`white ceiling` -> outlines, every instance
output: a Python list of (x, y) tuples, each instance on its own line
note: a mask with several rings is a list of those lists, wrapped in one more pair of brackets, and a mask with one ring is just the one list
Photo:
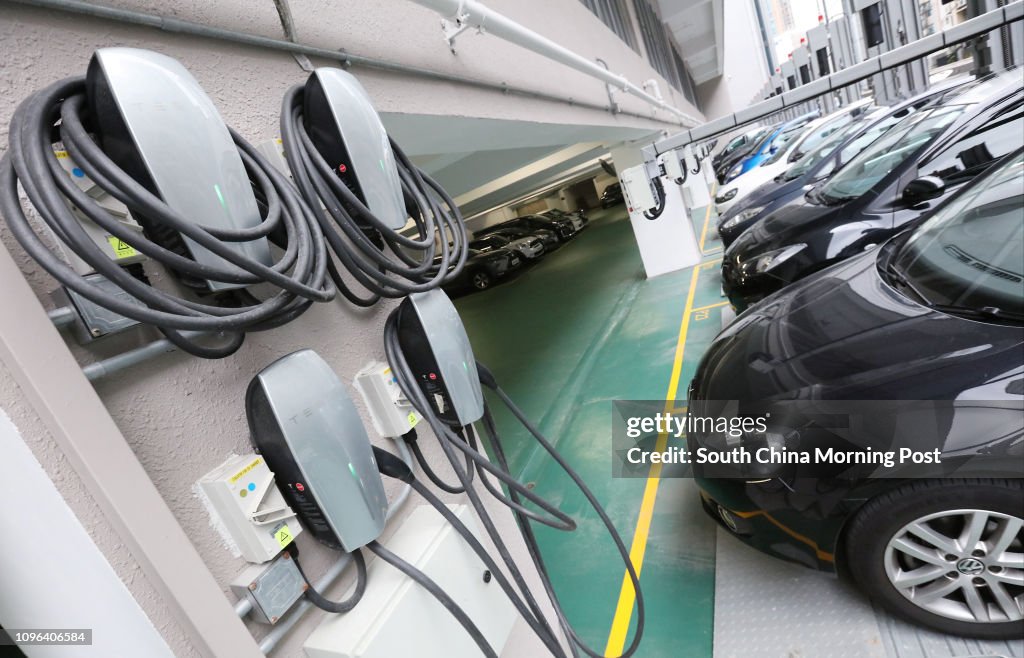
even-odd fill
[(608, 157), (608, 145), (655, 136), (649, 129), (603, 126), (547, 123), (446, 116), (384, 113), (381, 118), (389, 134), (419, 167), (435, 178), (455, 200), (466, 216), (512, 202), (577, 172), (582, 165), (593, 168), (599, 157)]
[(723, 31), (724, 27), (723, 6), (724, 0), (656, 0), (663, 19), (675, 38), (687, 67), (696, 84), (701, 84), (722, 74), (723, 66)]

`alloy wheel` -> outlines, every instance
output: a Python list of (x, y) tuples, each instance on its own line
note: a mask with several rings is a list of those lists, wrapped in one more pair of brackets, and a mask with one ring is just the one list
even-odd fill
[(893, 587), (912, 603), (929, 612), (951, 619), (975, 623), (999, 623), (1024, 619), (1024, 520), (1016, 516), (978, 509), (960, 509), (931, 514), (917, 519), (901, 528), (888, 542), (883, 558), (886, 575)]

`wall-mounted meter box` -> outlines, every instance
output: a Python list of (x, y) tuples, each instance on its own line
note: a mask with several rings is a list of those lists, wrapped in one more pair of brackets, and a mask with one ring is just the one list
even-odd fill
[(362, 396), (368, 408), (374, 428), (382, 437), (399, 437), (410, 431), (422, 419), (401, 390), (388, 363), (373, 361), (357, 373), (353, 385)]
[[(78, 166), (59, 141), (52, 148), (57, 161), (76, 185), (106, 211), (127, 230), (141, 235), (143, 229), (131, 216), (126, 206), (94, 183)], [(89, 219), (69, 202), (69, 206), (85, 232), (110, 259), (121, 265), (127, 265), (143, 261), (147, 258), (131, 246), (130, 241), (126, 242), (112, 235)], [(66, 261), (78, 274), (85, 276), (93, 273), (94, 269), (54, 236), (60, 247)]]
[(673, 150), (660, 154), (659, 159), (666, 177), (670, 180), (678, 183), (686, 178), (683, 171), (683, 165), (680, 160), (682, 155), (679, 151)]
[(220, 466), (201, 478), (197, 484), (197, 492), (208, 508), (215, 525), (230, 546), (238, 551), (243, 558), (252, 563), (263, 563), (273, 558), (301, 532), (302, 528), (274, 482), (274, 475), (261, 455), (234, 455)]
[(628, 210), (631, 212), (636, 211), (647, 211), (657, 207), (656, 194), (652, 181), (648, 178), (645, 167), (641, 164), (620, 172), (620, 178)]

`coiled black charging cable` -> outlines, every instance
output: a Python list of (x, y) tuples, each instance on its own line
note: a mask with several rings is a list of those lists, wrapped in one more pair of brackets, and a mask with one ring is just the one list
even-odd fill
[[(314, 214), (289, 181), (233, 130), (231, 135), (251, 181), (264, 220), (251, 229), (229, 230), (203, 226), (203, 219), (181, 215), (121, 169), (100, 148), (89, 133), (84, 76), (61, 80), (27, 97), (16, 109), (10, 124), (9, 149), (0, 162), (0, 209), (17, 241), (36, 262), (63, 285), (95, 303), (121, 315), (156, 327), (179, 348), (206, 359), (228, 356), (241, 346), (245, 332), (265, 330), (290, 322), (316, 302), (330, 301), (337, 294), (328, 274), (329, 256)], [(69, 202), (102, 229), (165, 267), (189, 277), (245, 286), (267, 284), (277, 290), (261, 301), (245, 288), (218, 294), (219, 304), (204, 303), (155, 288), (116, 263), (91, 239), (69, 207)], [(52, 149), (55, 133), (83, 172), (100, 188), (163, 229), (175, 230), (228, 262), (222, 266), (199, 263), (125, 227), (76, 185), (60, 166)], [(48, 248), (30, 225), (18, 194), (19, 183), (43, 222), (74, 253), (129, 297), (113, 294), (81, 276)], [(232, 244), (266, 237), (284, 251), (272, 266), (264, 265), (231, 248)], [(224, 334), (228, 344), (210, 347), (180, 330)]]
[(331, 249), (354, 280), (370, 294), (364, 296), (352, 290), (336, 270), (330, 273), (343, 297), (359, 306), (373, 306), (381, 297), (396, 298), (436, 288), (460, 275), (467, 258), (468, 246), (463, 219), (455, 202), (437, 182), (414, 165), (396, 143), (391, 142), (407, 206), (415, 226), (415, 238), (391, 228), (371, 211), (342, 181), (319, 153), (305, 129), (303, 115), (303, 85), (296, 85), (285, 94), (281, 114), (281, 132), (286, 158), (295, 183), (308, 203), (316, 209), (323, 233)]

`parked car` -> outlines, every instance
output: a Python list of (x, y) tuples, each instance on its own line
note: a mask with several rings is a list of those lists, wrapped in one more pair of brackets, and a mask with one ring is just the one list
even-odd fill
[(845, 107), (825, 117), (812, 121), (804, 126), (785, 130), (777, 137), (773, 146), (776, 150), (774, 154), (728, 183), (715, 198), (717, 213), (723, 214), (763, 184), (783, 173), (786, 169), (835, 133), (840, 132), (866, 110), (871, 100), (863, 100)]
[(462, 292), (468, 290), (485, 290), (489, 288), (498, 280), (512, 273), (521, 267), (523, 263), (522, 259), (514, 250), (499, 248), (483, 251), (470, 248), (465, 266), (459, 275), (444, 285), (445, 291), (451, 293)]
[[(748, 451), (770, 442), (776, 450), (816, 447), (879, 453), (900, 445), (940, 456), (930, 475), (911, 480), (901, 465), (880, 475), (874, 466), (833, 476), (816, 465), (772, 465), (757, 478), (744, 477), (742, 465), (717, 468), (715, 478), (694, 467), (705, 510), (734, 537), (772, 556), (822, 570), (848, 574), (861, 589), (895, 614), (945, 633), (993, 639), (1024, 638), (1024, 440), (1024, 157), (1020, 150), (941, 205), (919, 225), (870, 250), (797, 283), (740, 315), (716, 337), (700, 362), (689, 390), (689, 413), (704, 416), (722, 400), (739, 400), (769, 408), (809, 404), (829, 414), (870, 399), (889, 411), (852, 423), (823, 425), (781, 435), (771, 422), (765, 434), (747, 434), (740, 440)], [(718, 449), (715, 434), (692, 430), (688, 435), (689, 450)]]
[(766, 159), (777, 152), (781, 148), (800, 133), (804, 126), (819, 116), (819, 112), (815, 111), (783, 123), (772, 131), (762, 142), (747, 155), (739, 160), (727, 171), (722, 182), (728, 183), (757, 166)]
[(531, 231), (540, 229), (553, 231), (563, 243), (577, 234), (574, 222), (569, 219), (559, 219), (544, 217), (537, 215), (526, 215), (487, 227), (476, 232), (477, 237), (501, 230), (511, 228), (527, 230)]
[(613, 183), (604, 189), (600, 198), (602, 208), (608, 208), (612, 206), (624, 203), (624, 195), (620, 183)]
[(854, 121), (845, 128), (834, 133), (781, 174), (732, 205), (719, 219), (718, 232), (725, 248), (730, 246), (740, 234), (769, 213), (802, 196), (816, 184), (824, 180), (900, 121), (914, 112), (927, 106), (939, 94), (965, 83), (965, 79), (955, 79), (931, 86), (928, 91), (886, 108), (880, 108)]
[(545, 247), (541, 239), (535, 236), (527, 236), (515, 238), (497, 234), (490, 234), (473, 240), (469, 244), (469, 248), (479, 251), (485, 252), (496, 249), (509, 249), (514, 251), (527, 261), (539, 259), (545, 252)]
[(552, 208), (536, 214), (543, 217), (549, 217), (553, 219), (572, 219), (577, 230), (581, 230), (589, 224), (589, 220), (582, 208), (572, 212), (563, 211), (559, 209)]
[(736, 164), (749, 155), (765, 141), (779, 127), (779, 123), (769, 126), (763, 126), (747, 134), (751, 136), (743, 145), (735, 149), (729, 154), (722, 157), (717, 165), (713, 165), (717, 180), (722, 185), (725, 181), (725, 177), (734, 166)]
[(994, 161), (1024, 144), (1024, 91), (1019, 83), (1020, 70), (1011, 70), (940, 94), (929, 108), (918, 111), (869, 146), (833, 176), (798, 199), (767, 215), (744, 233), (725, 251), (722, 268), (723, 288), (733, 305), (740, 310), (794, 281), (855, 254), (892, 236), (991, 165)]
[(559, 248), (562, 244), (554, 230), (548, 229), (536, 229), (508, 227), (504, 228), (499, 228), (489, 232), (485, 235), (500, 235), (511, 239), (526, 238), (539, 238), (544, 245), (546, 253)]
[(711, 160), (712, 167), (717, 171), (725, 159), (729, 157), (739, 149), (750, 145), (752, 141), (762, 138), (767, 129), (764, 127), (757, 127), (733, 138), (718, 153), (714, 154)]

